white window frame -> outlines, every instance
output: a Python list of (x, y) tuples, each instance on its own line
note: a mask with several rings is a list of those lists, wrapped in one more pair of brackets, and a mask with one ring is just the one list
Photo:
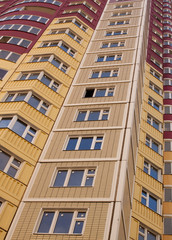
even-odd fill
[[(156, 110), (160, 112), (162, 112), (162, 105), (158, 102), (149, 96), (148, 99), (148, 104), (154, 108)], [(158, 105), (159, 109), (156, 109), (154, 106), (154, 104)]]
[(139, 226), (145, 230), (145, 232), (144, 233), (140, 231), (139, 230), (139, 235), (145, 238), (143, 239), (146, 240), (147, 240), (147, 236), (149, 232), (156, 236), (156, 240), (160, 240), (160, 235), (151, 230), (150, 231), (145, 227), (141, 225)]
[[(119, 75), (119, 69), (115, 69), (113, 70), (109, 70), (110, 72), (110, 76), (108, 77), (118, 77)], [(95, 72), (99, 72), (97, 79), (98, 78), (105, 78), (100, 76), (103, 74), (101, 73), (106, 71), (103, 70), (101, 71), (93, 71)], [(117, 72), (117, 76), (113, 76), (115, 72), (116, 74)], [(93, 72), (92, 71), (90, 78), (92, 78), (92, 76)], [(108, 71), (108, 70), (107, 69), (107, 71)]]
[[(151, 174), (151, 167), (152, 167), (157, 170), (158, 175), (158, 179), (156, 180), (161, 181), (161, 175), (162, 177), (161, 172), (161, 170), (156, 166), (150, 162), (146, 159), (144, 159), (144, 168), (147, 168), (148, 172), (147, 174), (152, 177)], [(146, 173), (144, 170), (143, 171)]]
[(148, 135), (146, 135), (145, 144), (146, 146), (150, 148), (154, 151), (153, 148), (152, 147), (154, 142), (158, 147), (158, 152), (155, 151), (157, 153), (161, 155), (162, 153), (162, 145), (158, 142)]
[[(99, 57), (103, 57), (104, 58), (102, 62), (106, 62), (108, 57), (109, 57), (113, 56), (114, 58), (114, 59), (110, 61), (120, 61), (122, 60), (122, 53), (117, 53), (119, 54), (114, 54), (103, 56), (99, 55), (101, 56), (97, 56), (97, 58), (96, 62), (100, 62), (102, 61), (98, 61)], [(121, 59), (118, 60), (118, 58), (121, 58)]]
[[(155, 129), (161, 132), (162, 132), (162, 123), (160, 123), (157, 119), (153, 117), (149, 114), (147, 116), (147, 123), (150, 124), (153, 128), (154, 126), (153, 125), (153, 121), (157, 122), (159, 126), (158, 130), (156, 127)], [(151, 123), (149, 123), (149, 122), (150, 122)]]
[(157, 66), (162, 69), (162, 63), (161, 63), (153, 57), (151, 55), (151, 61)]
[(112, 17), (117, 17), (120, 16), (118, 17), (125, 16), (131, 15), (132, 11), (126, 11), (124, 12), (116, 12), (112, 13)]
[[(28, 39), (24, 39), (16, 37), (10, 37), (10, 39), (6, 42), (14, 45), (17, 45), (22, 47), (24, 47), (20, 44), (25, 40), (30, 42), (28, 46), (24, 48), (28, 48), (32, 41), (31, 41)], [(10, 43), (10, 42), (13, 38), (17, 38), (21, 40), (16, 44), (12, 43)]]
[[(105, 33), (105, 37), (116, 36), (116, 37), (122, 35), (126, 35), (127, 34), (127, 30), (125, 29), (126, 30), (121, 30), (117, 31), (119, 30), (110, 31), (106, 31)], [(117, 32), (120, 32), (120, 34), (114, 35), (116, 34), (113, 34)], [(111, 35), (106, 35), (109, 33), (111, 33)]]
[(157, 79), (161, 81), (162, 81), (162, 77), (158, 72), (151, 68), (150, 69), (150, 74), (152, 75)]
[[(61, 234), (63, 233), (53, 233), (53, 231), (55, 227), (56, 223), (58, 219), (58, 216), (60, 212), (72, 212), (74, 213), (73, 216), (69, 230), (69, 232), (64, 234), (71, 235), (79, 235), (77, 234), (73, 233), (76, 221), (82, 221), (84, 222), (82, 230), (82, 233), (78, 234), (80, 235), (84, 233), (87, 217), (88, 213), (88, 209), (76, 209), (78, 210), (72, 209), (64, 209), (56, 210), (58, 209), (52, 210), (52, 208), (50, 209), (41, 209), (41, 212), (39, 217), (38, 218), (35, 230), (34, 232), (37, 234), (51, 234), (56, 235)], [(53, 212), (55, 213), (51, 224), (50, 227), (49, 232), (47, 233), (38, 232), (39, 227), (43, 216), (44, 212)], [(83, 217), (81, 218), (77, 217), (77, 215), (79, 212), (83, 212), (85, 213), (85, 217), (83, 219)]]
[[(101, 143), (101, 148), (98, 150), (101, 150), (103, 145), (104, 139), (104, 135), (99, 135), (97, 136), (82, 136), (76, 137), (77, 139), (78, 139), (74, 150), (72, 151), (78, 151), (80, 146), (80, 144), (82, 140), (82, 138), (89, 137), (93, 138), (91, 146), (89, 150), (97, 150), (95, 149), (94, 149), (96, 144), (96, 143), (101, 142), (102, 144)], [(68, 136), (67, 138), (67, 142), (66, 142), (64, 150), (66, 151), (70, 151), (71, 150), (66, 150), (69, 142), (71, 138), (76, 138), (74, 137), (76, 136)], [(102, 140), (97, 140), (99, 139), (96, 139), (100, 137), (102, 137)]]
[(156, 93), (161, 96), (162, 96), (162, 91), (160, 87), (159, 87), (151, 81), (149, 81), (149, 88), (151, 89)]
[[(115, 42), (106, 42), (108, 43), (105, 42), (101, 44), (101, 48), (114, 48), (110, 46), (112, 45), (110, 44), (116, 44), (118, 45), (113, 47), (124, 47), (125, 45), (125, 41), (118, 41), (120, 42), (117, 41)], [(108, 44), (108, 46), (107, 47), (103, 47), (104, 44)]]
[(151, 196), (157, 200), (157, 212), (155, 213), (161, 214), (161, 199), (160, 199), (152, 193), (151, 193), (147, 190), (143, 188), (142, 188), (142, 192), (144, 191), (145, 193), (146, 191), (147, 196), (142, 195), (142, 193), (141, 194), (141, 200), (143, 197), (146, 201), (146, 205), (142, 204), (147, 207), (151, 210), (149, 207), (149, 197)]
[[(93, 187), (95, 183), (95, 179), (97, 174), (97, 170), (96, 167), (88, 167), (90, 168), (86, 167), (88, 168), (80, 168), (64, 169), (66, 168), (62, 169), (57, 169), (56, 168), (55, 173), (53, 177), (52, 182), (50, 186), (51, 187), (56, 188), (56, 186), (54, 186), (54, 185), (56, 178), (56, 177), (58, 173), (59, 172), (64, 170), (68, 172), (67, 173), (64, 183), (62, 187), (72, 187), (72, 186), (68, 186), (68, 185), (72, 171), (76, 171), (79, 170), (84, 171), (82, 181), (80, 186), (73, 186), (74, 187)], [(93, 181), (92, 186), (85, 186), (86, 181), (87, 177), (93, 177)], [(94, 173), (89, 173), (90, 170), (94, 170)]]
[(97, 121), (103, 121), (102, 119), (104, 115), (105, 115), (109, 116), (107, 118), (108, 121), (110, 113), (110, 109), (97, 109), (85, 110), (81, 109), (83, 110), (78, 110), (74, 121), (78, 122), (77, 119), (78, 116), (80, 112), (86, 112), (85, 119), (81, 122), (88, 121), (89, 121), (88, 118), (89, 118), (89, 114), (92, 112), (94, 112), (99, 111), (100, 113), (99, 112), (99, 116), (98, 120), (94, 120)]
[[(122, 25), (129, 24), (129, 19), (124, 19), (126, 20), (120, 20), (112, 22), (112, 21), (109, 22), (109, 26), (121, 26)], [(120, 23), (120, 24), (119, 25), (119, 23)]]

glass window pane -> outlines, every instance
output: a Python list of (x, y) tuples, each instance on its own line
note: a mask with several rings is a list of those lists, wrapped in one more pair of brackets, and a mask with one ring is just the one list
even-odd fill
[(41, 77), (41, 82), (48, 86), (50, 85), (48, 84), (50, 84), (52, 80), (48, 77), (45, 75), (43, 75), (42, 79)]
[(84, 121), (85, 119), (85, 118), (87, 111), (81, 111), (80, 113), (79, 111), (76, 121)]
[(31, 42), (32, 41), (27, 40), (23, 40), (20, 44), (20, 46), (27, 48)]
[(62, 170), (58, 171), (55, 181), (53, 185), (55, 187), (62, 187), (64, 184), (66, 177), (68, 171), (66, 170)]
[(68, 233), (69, 231), (69, 230), (71, 223), (73, 215), (73, 212), (59, 212), (58, 218), (54, 229), (54, 233)]
[(102, 79), (104, 77), (110, 77), (110, 73), (112, 72), (108, 71), (103, 71), (101, 75)]
[(157, 144), (154, 142), (152, 142), (152, 149), (157, 152), (158, 152), (158, 144)]
[(2, 59), (6, 59), (6, 58), (9, 53), (8, 51), (2, 50), (0, 52), (0, 58)]
[(78, 138), (70, 138), (67, 146), (66, 150), (75, 150), (76, 145), (78, 140)]
[(3, 171), (7, 164), (10, 158), (10, 155), (7, 154), (0, 150), (0, 170), (2, 170)]
[(15, 53), (12, 53), (8, 58), (9, 61), (15, 62), (19, 59), (20, 55)]
[(157, 169), (155, 169), (152, 165), (151, 167), (150, 174), (153, 178), (158, 179), (158, 173)]
[(38, 78), (39, 74), (40, 73), (34, 73), (30, 74), (31, 75), (27, 78), (30, 80), (33, 80)]
[(101, 148), (102, 142), (96, 142), (94, 148), (94, 150), (100, 150)]
[(37, 34), (39, 33), (40, 29), (38, 28), (32, 28), (30, 31), (30, 33)]
[(26, 25), (25, 25), (21, 27), (20, 30), (21, 31), (28, 32), (31, 27)]
[(40, 100), (36, 97), (33, 95), (32, 95), (29, 100), (28, 103), (28, 105), (29, 103), (32, 107), (37, 108), (39, 103), (40, 103)]
[(8, 175), (12, 177), (16, 177), (15, 176), (17, 172), (17, 169), (16, 169), (13, 167), (11, 165), (7, 172)]
[(14, 100), (15, 101), (23, 101), (25, 98), (27, 94), (21, 93), (22, 94), (18, 94)]
[(0, 69), (0, 80), (2, 80), (4, 76), (5, 76), (8, 71), (4, 70), (5, 69)]
[(95, 121), (99, 119), (99, 117), (100, 111), (90, 111), (88, 119), (88, 121)]
[(98, 78), (99, 76), (99, 72), (93, 72), (91, 78)]
[(10, 102), (14, 96), (14, 94), (9, 94), (5, 100), (5, 102)]
[(27, 133), (25, 137), (26, 140), (30, 142), (32, 142), (32, 141), (34, 137), (34, 136), (28, 133)]
[(21, 39), (13, 37), (9, 42), (9, 43), (14, 44), (18, 44), (18, 43)]
[(3, 128), (8, 127), (9, 124), (12, 119), (13, 118), (2, 118), (0, 121), (0, 128)]
[(155, 197), (149, 196), (149, 208), (156, 212), (157, 212), (157, 199), (153, 198)]
[(85, 186), (92, 186), (93, 184), (94, 177), (87, 177), (86, 179)]
[(79, 150), (87, 150), (91, 149), (91, 146), (93, 139), (92, 137), (83, 137), (81, 140), (79, 148)]
[(21, 163), (21, 162), (15, 159), (11, 162), (16, 166), (19, 167)]
[(97, 89), (96, 92), (95, 97), (104, 97), (106, 92), (106, 89)]
[(73, 233), (75, 234), (79, 234), (82, 233), (83, 225), (84, 225), (84, 221), (76, 221)]
[(37, 21), (39, 18), (39, 16), (33, 16), (28, 20)]
[(52, 212), (44, 212), (40, 225), (38, 231), (40, 233), (48, 233), (50, 229), (54, 215), (56, 213)]
[(60, 61), (56, 60), (58, 59), (54, 59), (50, 62), (56, 67), (59, 68), (60, 64), (61, 64)]
[(68, 186), (81, 186), (82, 178), (83, 178), (84, 170), (72, 170), (68, 184)]
[(153, 234), (148, 231), (147, 236), (147, 240), (156, 240), (156, 235)]
[(115, 57), (116, 56), (107, 56), (106, 61), (113, 61)]
[(25, 130), (27, 126), (28, 125), (19, 120), (17, 120), (14, 125), (12, 129), (14, 132), (21, 136), (22, 136), (22, 135)]

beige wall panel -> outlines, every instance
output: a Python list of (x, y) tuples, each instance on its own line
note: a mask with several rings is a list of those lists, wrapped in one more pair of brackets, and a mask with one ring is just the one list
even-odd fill
[[(128, 83), (112, 83), (114, 82), (106, 84), (108, 83), (106, 83), (97, 85), (96, 84), (84, 86), (75, 86), (75, 91), (72, 92), (68, 101), (69, 104), (80, 103), (78, 104), (87, 103), (85, 104), (94, 103), (104, 103), (106, 100), (106, 102), (121, 101), (128, 101), (128, 94), (130, 90), (131, 85), (127, 82)], [(115, 96), (109, 97), (100, 97), (84, 98), (85, 93), (86, 89), (92, 89), (94, 88), (96, 89), (115, 88), (114, 95)]]
[[(47, 152), (45, 158), (56, 159), (67, 159), (94, 158), (119, 158), (118, 153), (121, 151), (123, 135), (123, 130), (100, 130), (98, 131), (86, 131), (62, 132), (58, 132), (54, 133), (51, 144), (49, 147)], [(102, 145), (102, 149), (100, 150), (96, 150), (76, 151), (67, 151), (63, 150), (67, 144), (68, 136), (96, 136), (96, 135), (100, 136), (100, 135), (104, 136), (104, 141)]]
[[(86, 57), (84, 63), (84, 67), (89, 66), (95, 66), (93, 67), (99, 66), (103, 66), (108, 64), (110, 66), (112, 65), (116, 67), (117, 66), (120, 64), (129, 64), (133, 63), (133, 60), (135, 55), (135, 51), (119, 51), (117, 47), (115, 50), (114, 48), (113, 51), (109, 51), (107, 52), (107, 49), (104, 49), (104, 53), (95, 54), (91, 53), (92, 54), (87, 54), (87, 59)], [(97, 62), (97, 58), (100, 56), (107, 56), (116, 55), (118, 54), (122, 54), (122, 60), (120, 61)], [(108, 50), (112, 50), (113, 49), (108, 49)]]
[(163, 175), (163, 184), (166, 185), (172, 185), (172, 175)]
[[(45, 197), (49, 198), (53, 197), (54, 198), (61, 198), (65, 197), (72, 198), (101, 198), (105, 197), (106, 198), (110, 197), (111, 189), (114, 175), (115, 167), (115, 162), (110, 162), (72, 162), (50, 163), (52, 164), (46, 163), (42, 163), (38, 174), (35, 182), (30, 192), (29, 197), (34, 198), (41, 198)], [(82, 170), (94, 168), (96, 169), (96, 174), (94, 179), (94, 183), (93, 187), (53, 187), (53, 183), (58, 170), (64, 170), (70, 169), (75, 170), (80, 169)], [(46, 174), (46, 181), (44, 180)]]
[(0, 213), (0, 228), (5, 229), (3, 230), (7, 231), (13, 218), (17, 208), (12, 204), (6, 201), (2, 206), (2, 211)]
[(125, 34), (125, 36), (126, 38), (132, 36), (137, 36), (138, 31), (138, 27), (130, 27), (130, 28), (126, 26), (125, 28), (123, 27), (119, 28), (119, 27), (108, 28), (108, 30), (106, 27), (106, 30), (97, 30), (95, 36), (95, 40), (98, 39), (102, 39), (102, 37), (104, 41), (106, 38), (106, 40), (114, 38), (116, 39), (120, 38), (122, 38), (120, 37), (124, 35), (119, 35), (117, 36), (116, 34), (115, 38), (114, 36), (106, 36), (107, 31), (108, 32), (115, 31), (123, 30), (127, 30), (127, 34)]
[(132, 148), (134, 156), (133, 156), (135, 160), (136, 158), (138, 144), (138, 137), (137, 133), (138, 125), (137, 127), (135, 123), (135, 119), (134, 117), (133, 125), (131, 131), (131, 138)]
[(135, 171), (135, 166), (133, 154), (131, 146), (131, 145), (130, 143), (130, 147), (128, 159), (128, 173), (129, 183), (131, 195), (132, 197), (133, 191), (134, 183), (133, 183)]
[(135, 240), (139, 237), (138, 236), (139, 223), (135, 218), (131, 217), (131, 221), (130, 234), (130, 239)]
[[(127, 8), (122, 8), (122, 10), (126, 9), (125, 10), (131, 9), (132, 10), (134, 8), (138, 8), (142, 6), (142, 2), (138, 1), (133, 3), (133, 1), (130, 1), (126, 2), (130, 4), (131, 2), (133, 5), (133, 7)], [(118, 2), (116, 3), (108, 4), (106, 10), (107, 11), (112, 11), (113, 7), (115, 9), (116, 6), (121, 5), (126, 5), (124, 3)]]
[[(123, 219), (121, 215), (119, 230), (118, 240), (123, 240), (127, 239), (125, 235), (125, 233), (124, 224)], [(113, 226), (112, 227), (113, 229)]]
[(172, 236), (168, 235), (163, 235), (162, 238), (162, 240), (172, 240)]
[(127, 27), (138, 26), (140, 22), (140, 17), (131, 17), (131, 15), (119, 17), (114, 17), (114, 18), (112, 17), (113, 13), (109, 12), (106, 12), (104, 15), (107, 19), (103, 21), (101, 21), (100, 28), (106, 28), (110, 29), (114, 27), (114, 26), (110, 26), (110, 22), (114, 22), (126, 20), (129, 20), (129, 24), (122, 24), (119, 26), (120, 25), (116, 25), (116, 27), (120, 28), (123, 27)]
[[(79, 128), (98, 127), (108, 127), (115, 126), (119, 127), (123, 126), (125, 118), (124, 119), (127, 109), (128, 104), (102, 104), (104, 105), (98, 104), (97, 105), (89, 106), (67, 107), (65, 108), (63, 113), (62, 116), (63, 121), (60, 121), (58, 125), (57, 126), (58, 129), (65, 128)], [(76, 122), (76, 121), (78, 114), (79, 111), (83, 111), (87, 110), (91, 111), (98, 110), (110, 110), (109, 114), (109, 118), (108, 120), (100, 121), (102, 120), (96, 121), (88, 121)]]
[[(132, 37), (134, 38), (126, 38), (121, 36), (121, 38), (108, 40), (104, 39), (106, 40), (97, 41), (93, 41), (89, 49), (89, 52), (94, 52), (96, 51), (103, 52), (107, 51), (105, 52), (114, 51), (112, 50), (117, 51), (122, 51), (122, 52), (126, 49), (135, 48), (136, 40), (136, 38)], [(121, 47), (102, 48), (100, 47), (102, 47), (102, 43), (109, 43), (120, 42), (121, 40), (121, 42), (125, 41), (125, 46)]]
[[(128, 180), (126, 177), (125, 186), (123, 201), (123, 205), (124, 219), (125, 224), (126, 228), (126, 234), (128, 235), (129, 229), (130, 223), (129, 225), (130, 221), (131, 206), (130, 202), (131, 204), (130, 193)], [(128, 240), (128, 236), (127, 237)]]
[[(104, 240), (104, 231), (109, 203), (52, 203), (43, 203), (39, 202), (37, 203), (26, 203), (21, 216), (18, 223), (14, 234), (12, 237), (13, 240), (21, 240), (25, 239), (34, 240), (42, 239), (47, 240), (56, 240), (54, 239), (63, 240), (74, 240), (78, 239), (81, 240)], [(46, 209), (58, 209), (62, 210), (67, 208), (68, 209), (77, 210), (77, 209), (81, 210), (85, 210), (89, 209), (84, 231), (83, 235), (75, 236), (77, 235), (59, 234), (31, 234), (38, 226), (37, 222), (39, 218), (41, 208)]]
[[(144, 158), (145, 160), (144, 156), (139, 153), (141, 152), (138, 152), (137, 159), (137, 167), (140, 167), (138, 168), (143, 169), (144, 165)], [(147, 160), (148, 160), (148, 159), (147, 158)]]

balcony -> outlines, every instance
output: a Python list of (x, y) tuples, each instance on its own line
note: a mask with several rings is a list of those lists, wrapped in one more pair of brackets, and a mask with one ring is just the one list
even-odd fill
[(157, 140), (158, 142), (162, 143), (163, 141), (163, 136), (162, 132), (158, 131), (158, 130), (148, 123), (146, 121), (142, 120), (141, 123), (141, 127), (144, 131), (145, 132)]
[(137, 182), (146, 188), (157, 196), (161, 198), (162, 196), (162, 183), (161, 183), (143, 171), (142, 169), (138, 168), (137, 167), (136, 174)]
[(159, 168), (163, 168), (163, 161), (162, 156), (147, 146), (146, 145), (146, 144), (140, 141), (139, 144), (139, 151), (142, 155), (148, 159), (150, 159), (152, 163), (156, 164)]
[(35, 126), (41, 130), (49, 134), (54, 122), (49, 118), (44, 115), (37, 110), (35, 109), (27, 103), (25, 102), (0, 102), (0, 114), (17, 114), (22, 117)]
[(0, 188), (1, 196), (5, 199), (17, 206), (19, 203), (24, 193), (26, 186), (15, 179), (9, 176), (5, 173), (0, 171)]
[(72, 81), (72, 79), (71, 77), (60, 70), (52, 64), (49, 62), (35, 62), (31, 63), (31, 62), (29, 63), (25, 63), (21, 64), (19, 68), (16, 70), (23, 72), (28, 72), (35, 71), (39, 72), (40, 71), (44, 71), (48, 73), (53, 77), (68, 87), (69, 87)]
[(9, 129), (0, 129), (0, 145), (21, 158), (22, 159), (28, 162), (33, 165), (35, 165), (37, 162), (41, 152), (41, 150), (37, 147), (21, 137)]
[(38, 47), (40, 48), (35, 48), (31, 50), (30, 54), (35, 55), (43, 55), (47, 54), (51, 55), (53, 54), (59, 58), (59, 59), (64, 60), (62, 61), (69, 64), (67, 65), (70, 65), (73, 69), (77, 70), (78, 66), (79, 66), (79, 62), (74, 58), (69, 55), (69, 54), (64, 51), (59, 47)]
[(159, 111), (157, 110), (146, 102), (147, 101), (143, 101), (143, 107), (145, 110), (146, 111), (149, 113), (161, 122), (163, 122), (163, 114)]
[[(40, 82), (41, 81), (34, 79), (36, 80), (28, 80), (18, 81), (20, 80), (15, 81), (11, 81), (7, 83), (3, 89), (5, 91), (19, 91), (28, 90), (32, 90), (39, 95), (42, 96), (48, 101), (59, 108), (61, 107), (64, 98), (60, 95), (48, 87), (44, 84)], [(63, 93), (64, 97), (66, 93), (68, 88), (66, 88), (64, 87), (62, 94)]]
[(157, 232), (157, 233), (162, 234), (163, 223), (162, 218), (161, 216), (144, 205), (140, 202), (134, 199), (133, 200), (133, 209), (132, 207), (133, 213), (133, 217), (137, 219), (144, 224)]

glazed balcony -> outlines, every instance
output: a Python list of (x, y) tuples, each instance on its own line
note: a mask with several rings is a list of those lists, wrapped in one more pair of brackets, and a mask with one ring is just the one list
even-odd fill
[(159, 111), (157, 110), (153, 107), (146, 102), (148, 101), (144, 101), (143, 103), (143, 107), (145, 110), (145, 111), (149, 113), (157, 119), (161, 121), (159, 122), (163, 122), (163, 114)]
[(162, 96), (158, 94), (153, 90), (148, 87), (146, 87), (146, 93), (150, 96), (155, 100), (161, 104), (162, 106), (163, 102), (163, 96)]
[(17, 70), (21, 72), (30, 72), (35, 71), (39, 72), (40, 71), (44, 71), (48, 73), (53, 77), (68, 87), (69, 87), (72, 81), (72, 78), (68, 75), (63, 72), (59, 69), (49, 62), (47, 61), (48, 62), (43, 62), (25, 63), (21, 65), (20, 66)]
[(157, 196), (161, 198), (162, 198), (162, 183), (158, 181), (143, 171), (142, 169), (138, 168), (137, 167), (136, 174), (136, 179), (137, 179), (136, 181), (141, 185), (146, 188)]
[[(18, 81), (20, 80), (15, 81), (11, 81), (6, 84), (3, 90), (6, 91), (19, 91), (28, 90), (32, 90), (39, 95), (43, 97), (48, 101), (59, 108), (61, 107), (64, 98), (59, 94), (54, 91), (48, 87), (40, 81), (36, 79), (34, 80), (26, 80)], [(68, 88), (61, 86), (59, 91), (59, 93), (62, 88), (61, 94), (65, 96), (66, 93)]]
[(159, 154), (150, 148), (151, 147), (146, 146), (146, 144), (140, 141), (139, 142), (139, 151), (145, 158), (150, 159), (152, 163), (156, 164), (160, 169), (161, 167), (162, 169), (163, 165), (162, 155)]
[(133, 217), (134, 217), (147, 226), (148, 226), (152, 229), (156, 231), (157, 233), (162, 234), (163, 223), (161, 215), (153, 211), (144, 205), (140, 202), (134, 199), (133, 200), (133, 208), (132, 206)]
[(73, 69), (77, 70), (78, 66), (79, 66), (79, 62), (73, 57), (71, 56), (60, 48), (61, 47), (38, 47), (40, 48), (35, 48), (30, 51), (30, 54), (33, 55), (43, 55), (47, 54), (51, 55), (54, 54), (56, 56), (64, 62), (71, 66)]
[(24, 193), (26, 186), (20, 182), (6, 174), (6, 173), (0, 171), (0, 187), (1, 197), (2, 195), (4, 199), (6, 199), (10, 202), (17, 206), (18, 206), (19, 203)]
[(144, 131), (145, 132), (149, 135), (156, 139), (158, 142), (163, 143), (163, 133), (158, 130), (155, 128), (150, 124), (143, 120), (141, 120), (141, 127)]
[(32, 144), (15, 133), (9, 129), (7, 128), (3, 129), (0, 129), (0, 145), (21, 158), (21, 159), (25, 160), (31, 164), (34, 165), (36, 164), (40, 155), (41, 151), (38, 147)]
[(49, 118), (37, 110), (35, 109), (27, 103), (25, 102), (0, 102), (0, 114), (16, 114), (27, 120), (27, 121), (35, 126), (39, 129), (49, 134), (50, 131), (53, 125), (54, 121), (53, 121)]

